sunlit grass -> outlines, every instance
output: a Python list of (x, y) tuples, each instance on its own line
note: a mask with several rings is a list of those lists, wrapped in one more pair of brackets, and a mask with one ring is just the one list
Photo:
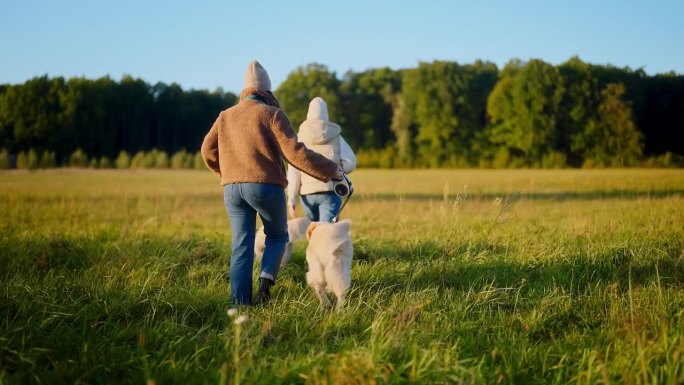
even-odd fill
[(355, 254), (352, 287), (346, 308), (340, 313), (323, 311), (305, 280), (304, 242), (299, 244), (274, 289), (274, 305), (240, 311), (249, 317), (236, 340), (235, 320), (228, 316), (229, 224), (217, 178), (209, 172), (57, 170), (31, 173), (9, 172), (0, 174), (0, 274), (3, 290), (0, 305), (0, 378), (7, 383), (236, 383), (439, 383), (683, 383), (684, 371), (684, 173), (680, 170), (602, 170), (402, 171), (359, 170), (352, 175), (356, 192), (342, 215), (353, 219)]

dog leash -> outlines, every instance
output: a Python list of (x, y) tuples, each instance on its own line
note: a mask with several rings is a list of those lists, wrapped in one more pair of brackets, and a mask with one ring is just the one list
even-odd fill
[(331, 223), (336, 223), (339, 219), (341, 213), (347, 203), (353, 194), (354, 191), (353, 188), (350, 188), (349, 194), (345, 199), (341, 206), (339, 211), (338, 212), (335, 217), (332, 218)]

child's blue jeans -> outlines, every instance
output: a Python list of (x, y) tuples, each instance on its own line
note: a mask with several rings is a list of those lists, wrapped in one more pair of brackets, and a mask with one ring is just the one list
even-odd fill
[(321, 221), (330, 223), (339, 211), (342, 201), (341, 197), (332, 192), (323, 192), (311, 194), (301, 196), (301, 200), (305, 214), (309, 219), (315, 222)]

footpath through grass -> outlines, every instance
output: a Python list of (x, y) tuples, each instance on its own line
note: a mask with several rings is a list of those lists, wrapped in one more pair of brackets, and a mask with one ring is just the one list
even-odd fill
[(322, 310), (305, 280), (305, 242), (297, 244), (292, 262), (283, 269), (270, 307), (242, 309), (248, 319), (238, 326), (227, 314), (229, 288), (226, 278), (230, 253), (229, 225), (217, 179), (210, 172), (56, 170), (52, 171), (0, 173), (0, 384), (176, 383), (181, 384), (355, 384), (452, 383), (539, 384), (592, 383), (684, 384), (684, 170), (614, 170), (398, 171), (360, 170), (352, 174), (356, 192), (342, 216), (352, 218), (355, 255), (348, 305), (340, 314)]

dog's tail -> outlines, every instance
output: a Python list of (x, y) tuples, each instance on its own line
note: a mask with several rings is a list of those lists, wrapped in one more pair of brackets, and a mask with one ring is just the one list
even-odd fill
[(311, 223), (311, 220), (305, 217), (299, 217), (297, 218), (293, 218), (288, 221), (288, 231), (290, 239), (290, 242), (295, 242), (301, 237), (305, 236), (307, 229)]

